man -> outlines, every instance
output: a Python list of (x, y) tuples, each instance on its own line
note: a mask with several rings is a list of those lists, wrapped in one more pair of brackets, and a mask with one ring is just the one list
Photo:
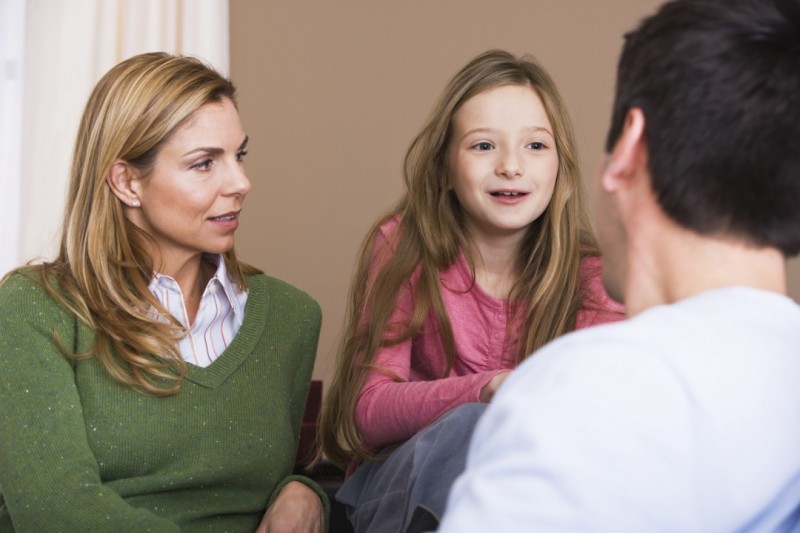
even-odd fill
[(678, 0), (668, 3), (628, 36), (619, 63), (616, 97), (603, 168), (593, 180), (592, 189), (599, 243), (604, 252), (604, 281), (611, 295), (626, 302), (629, 320), (570, 334), (548, 345), (516, 370), (497, 394), (475, 431), (465, 472), (453, 487), (440, 532), (599, 531), (792, 531), (800, 529), (800, 307), (786, 296), (786, 259), (800, 252), (800, 0)]

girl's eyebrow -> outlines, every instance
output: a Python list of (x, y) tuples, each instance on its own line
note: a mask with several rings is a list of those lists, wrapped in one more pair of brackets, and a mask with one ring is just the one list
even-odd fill
[[(494, 133), (498, 131), (498, 130), (494, 128), (482, 127), (474, 128), (467, 131), (463, 134), (462, 138), (466, 137), (469, 135), (477, 133)], [(548, 128), (541, 126), (531, 126), (523, 129), (527, 132), (534, 133), (542, 132), (550, 135), (552, 138), (553, 136), (552, 132)]]

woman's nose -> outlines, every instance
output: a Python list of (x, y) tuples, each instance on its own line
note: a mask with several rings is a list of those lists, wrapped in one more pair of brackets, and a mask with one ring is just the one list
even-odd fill
[(251, 182), (247, 177), (243, 167), (238, 161), (230, 171), (228, 179), (228, 190), (230, 194), (242, 195), (243, 196), (249, 192), (251, 187)]

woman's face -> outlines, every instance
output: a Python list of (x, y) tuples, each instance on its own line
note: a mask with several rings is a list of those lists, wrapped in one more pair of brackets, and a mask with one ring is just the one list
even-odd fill
[(140, 207), (126, 210), (130, 220), (154, 239), (162, 256), (163, 264), (160, 268), (164, 274), (180, 268), (193, 258), (205, 253), (221, 254), (232, 249), (244, 198), (250, 189), (250, 183), (245, 174), (242, 162), (246, 152), (247, 137), (244, 132), (236, 109), (230, 99), (224, 98), (219, 102), (208, 103), (197, 110), (189, 119), (164, 145), (158, 154), (152, 172), (148, 175), (132, 181), (131, 188), (140, 202)]
[(552, 197), (559, 166), (559, 162), (553, 130), (538, 94), (531, 87), (519, 85), (507, 85), (489, 89), (474, 96), (464, 103), (454, 116), (452, 140), (448, 149), (448, 174), (451, 186), (464, 212), (468, 229), (472, 238), (481, 241), (503, 238), (522, 239), (528, 226), (544, 212)]

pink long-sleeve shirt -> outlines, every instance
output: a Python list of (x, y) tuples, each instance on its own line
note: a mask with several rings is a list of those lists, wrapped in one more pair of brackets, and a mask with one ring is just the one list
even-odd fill
[[(374, 450), (408, 439), (446, 412), (464, 403), (479, 401), (480, 391), (494, 376), (515, 366), (517, 331), (507, 328), (507, 301), (489, 296), (475, 282), (463, 253), (452, 266), (440, 272), (443, 302), (451, 323), (455, 342), (456, 358), (447, 377), (442, 378), (445, 367), (444, 349), (433, 317), (424, 323), (419, 334), (399, 344), (383, 347), (376, 355), (374, 365), (388, 372), (371, 371), (360, 393), (355, 410), (355, 423), (366, 448)], [(597, 256), (582, 261), (580, 268), (583, 302), (577, 318), (576, 329), (623, 319), (623, 307), (606, 294), (601, 282), (601, 260)], [(388, 323), (409, 324), (415, 292), (422, 270), (418, 268), (398, 297), (397, 306)], [(392, 249), (391, 236), (399, 221), (395, 217), (384, 224), (377, 235), (373, 250), (373, 275), (377, 264), (385, 260), (387, 248)], [(387, 374), (393, 374), (403, 380), (399, 382)]]

